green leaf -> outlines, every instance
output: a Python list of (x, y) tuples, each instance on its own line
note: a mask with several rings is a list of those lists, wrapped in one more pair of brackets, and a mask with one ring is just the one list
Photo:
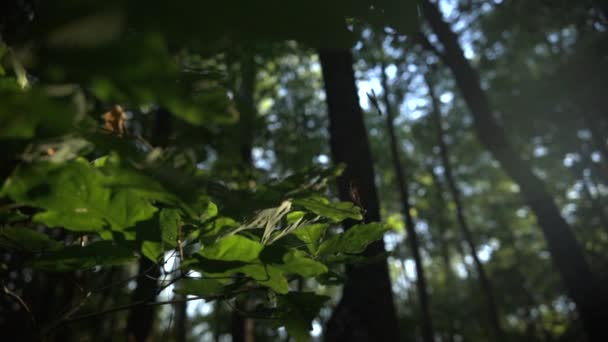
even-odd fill
[(292, 273), (300, 275), (303, 277), (315, 277), (328, 271), (327, 267), (323, 264), (308, 257), (304, 252), (296, 250), (292, 250), (283, 257), (283, 264), (272, 264), (286, 273)]
[(288, 333), (292, 337), (298, 342), (304, 342), (310, 339), (309, 333), (312, 329), (312, 322), (321, 308), (331, 297), (317, 295), (313, 293), (301, 292), (292, 292), (278, 297), (278, 306), (282, 312), (278, 320), (281, 325), (284, 325)]
[(44, 255), (30, 262), (30, 266), (41, 269), (60, 272), (64, 271), (81, 270), (89, 269), (98, 266), (105, 266), (120, 265), (134, 260), (135, 258), (131, 250), (125, 248), (114, 244), (110, 241), (99, 241), (83, 247), (77, 246), (70, 246)]
[(306, 244), (308, 249), (311, 253), (316, 253), (320, 240), (326, 232), (328, 225), (324, 224), (312, 224), (296, 229), (293, 234), (300, 240)]
[(348, 218), (358, 220), (362, 220), (363, 218), (361, 213), (361, 209), (350, 202), (344, 202), (332, 203), (327, 199), (321, 196), (313, 196), (306, 198), (293, 200), (294, 204), (299, 205), (320, 216), (328, 218), (335, 222), (339, 222)]
[(60, 243), (50, 239), (46, 234), (24, 227), (0, 227), (0, 247), (7, 250), (16, 251), (22, 251), (34, 253), (42, 252), (56, 249), (62, 246)]
[[(0, 91), (0, 110), (0, 138), (8, 138), (12, 139), (21, 138), (31, 138), (35, 134), (40, 135), (56, 136), (65, 134), (71, 129), (75, 118), (75, 108), (68, 104), (56, 99), (51, 99), (37, 89), (31, 89), (27, 91), (23, 91), (16, 89), (12, 89), (7, 92), (5, 88)], [(1, 84), (6, 85), (6, 81)]]
[(105, 176), (104, 183), (105, 186), (114, 190), (129, 190), (143, 197), (153, 200), (176, 206), (181, 205), (188, 206), (180, 202), (180, 199), (169, 191), (161, 184), (153, 178), (143, 173), (130, 169), (118, 165), (118, 161), (113, 160), (113, 158), (105, 158), (109, 160), (96, 160), (96, 164), (103, 172)]
[(93, 48), (107, 43), (119, 37), (125, 26), (125, 22), (124, 13), (117, 11), (107, 11), (105, 12), (95, 13), (69, 22), (48, 33), (47, 41), (48, 45), (59, 49), (68, 47)]
[(163, 244), (159, 242), (153, 241), (143, 241), (141, 244), (141, 251), (143, 255), (149, 259), (154, 262), (158, 261), (166, 250)]
[(201, 279), (185, 279), (180, 281), (174, 292), (186, 295), (192, 295), (200, 297), (211, 297), (218, 296), (224, 294), (225, 285), (217, 280), (208, 278), (203, 278)]
[(262, 285), (268, 287), (277, 293), (283, 294), (289, 292), (289, 286), (287, 280), (284, 275), (283, 271), (279, 268), (272, 265), (252, 264), (241, 267), (237, 270), (249, 276)]
[(161, 209), (159, 217), (159, 222), (161, 234), (161, 238), (162, 242), (168, 246), (173, 247), (177, 246), (178, 235), (179, 231), (179, 227), (182, 223), (181, 222), (181, 216), (179, 210), (175, 209)]
[(288, 290), (288, 284), (283, 271), (276, 265), (262, 264), (259, 259), (264, 246), (260, 243), (239, 235), (231, 235), (221, 240), (217, 243), (211, 246), (205, 248), (198, 253), (204, 258), (199, 259), (198, 268), (208, 275), (217, 276), (223, 276), (243, 273), (262, 285), (270, 288), (278, 293), (286, 293)]
[(206, 223), (202, 232), (202, 237), (204, 238), (204, 242), (210, 243), (214, 241), (217, 237), (220, 234), (224, 231), (234, 228), (238, 227), (240, 224), (233, 219), (228, 217), (217, 217)]
[(265, 265), (258, 262), (252, 263), (248, 263), (241, 261), (228, 261), (207, 259), (199, 256), (195, 263), (190, 264), (191, 267), (201, 271), (206, 275), (212, 277), (226, 277), (237, 274), (242, 273), (250, 277), (260, 284), (269, 288), (278, 293), (287, 293), (289, 289), (288, 283), (282, 270), (272, 265)]
[[(3, 58), (8, 51), (8, 48), (5, 43), (0, 40), (0, 62), (1, 62)], [(0, 64), (0, 76), (4, 76), (6, 73), (6, 72), (1, 63)]]
[(139, 222), (132, 228), (126, 229), (122, 232), (125, 240), (134, 240), (141, 244), (141, 250), (142, 254), (153, 261), (157, 261), (161, 258), (165, 251), (175, 248), (177, 245), (177, 239), (181, 217), (179, 210), (163, 208), (153, 219)]
[(27, 75), (27, 73), (21, 62), (15, 55), (16, 54), (12, 53), (9, 49), (9, 59), (11, 62), (11, 64), (17, 80), (17, 82), (22, 89), (26, 89), (29, 85), (29, 81)]
[(263, 248), (262, 244), (256, 241), (252, 240), (240, 235), (232, 235), (224, 238), (215, 244), (204, 248), (199, 252), (203, 257), (214, 260), (251, 262), (257, 259)]
[(188, 266), (202, 272), (207, 275), (222, 276), (229, 276), (239, 272), (240, 267), (247, 265), (247, 262), (239, 261), (228, 261), (208, 259), (203, 257), (199, 255), (194, 255), (194, 259), (187, 259), (181, 266)]
[(389, 230), (388, 226), (382, 223), (370, 223), (368, 224), (361, 224), (350, 227), (349, 229), (342, 233), (332, 237), (325, 241), (319, 246), (318, 253), (319, 255), (323, 255), (340, 253), (355, 254), (363, 252), (366, 247), (371, 243), (382, 238), (385, 232)]
[(11, 197), (16, 202), (45, 209), (47, 210), (34, 216), (34, 220), (52, 227), (63, 227), (70, 230), (79, 231), (100, 231), (106, 229), (121, 230), (128, 227), (134, 226), (136, 222), (150, 218), (156, 212), (156, 208), (149, 201), (133, 191), (107, 188), (104, 183), (104, 175), (97, 169), (93, 167), (83, 160), (76, 160), (57, 165), (45, 162), (20, 165), (11, 177), (5, 182), (2, 193)]
[(327, 267), (323, 264), (310, 258), (305, 252), (294, 249), (289, 249), (279, 245), (269, 245), (271, 246), (266, 246), (259, 256), (261, 262), (268, 265), (272, 265), (286, 273), (302, 275), (304, 277), (313, 277), (319, 275), (328, 271)]
[(292, 224), (296, 222), (304, 217), (306, 213), (302, 211), (295, 211), (288, 213), (286, 217), (287, 221), (287, 224)]

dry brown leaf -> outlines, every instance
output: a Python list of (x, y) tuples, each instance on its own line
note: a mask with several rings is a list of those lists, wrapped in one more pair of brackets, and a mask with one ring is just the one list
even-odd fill
[(119, 136), (123, 136), (126, 132), (126, 126), (127, 116), (123, 108), (119, 105), (115, 105), (113, 109), (103, 114), (102, 117), (104, 121), (104, 130), (112, 134)]

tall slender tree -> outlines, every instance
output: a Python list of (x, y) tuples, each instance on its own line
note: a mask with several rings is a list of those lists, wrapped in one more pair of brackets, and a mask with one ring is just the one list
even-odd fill
[[(237, 125), (237, 129), (239, 140), (238, 146), (240, 159), (239, 162), (241, 167), (248, 171), (246, 174), (250, 174), (250, 170), (253, 166), (252, 151), (255, 132), (254, 125), (256, 115), (255, 92), (255, 85), (257, 70), (257, 66), (255, 60), (255, 55), (251, 49), (245, 49), (238, 60), (239, 75), (235, 91), (237, 108), (239, 112), (239, 121)], [(246, 311), (248, 302), (245, 298), (237, 298), (236, 303), (236, 310), (233, 310), (231, 317), (231, 334), (233, 342), (254, 342), (254, 320), (244, 316), (242, 312)]]
[[(347, 49), (320, 49), (319, 54), (321, 63), (329, 115), (330, 146), (334, 163), (347, 165), (345, 171), (338, 179), (338, 187), (339, 197), (343, 200), (357, 200), (365, 212), (364, 222), (375, 222), (380, 220), (379, 202), (374, 181), (374, 169), (362, 112), (359, 103), (354, 73), (352, 53)], [(383, 260), (364, 265), (347, 266), (347, 279), (344, 285), (342, 297), (327, 325), (324, 338), (328, 341), (393, 341), (400, 340), (387, 263)], [(385, 252), (383, 241), (377, 241), (368, 247), (364, 254), (370, 256)], [(346, 230), (356, 222), (346, 222)]]
[[(159, 288), (158, 278), (162, 275), (159, 265), (145, 257), (139, 258), (137, 284), (132, 296), (133, 303), (142, 302), (155, 301)], [(130, 310), (127, 319), (126, 334), (130, 340), (141, 342), (150, 340), (152, 336), (155, 317), (155, 310), (154, 306), (144, 305), (137, 305)], [(155, 120), (150, 140), (155, 146), (166, 147), (168, 143), (169, 137), (171, 118), (169, 112), (163, 108), (159, 108), (155, 116)]]
[(423, 0), (421, 4), (423, 14), (444, 49), (439, 56), (451, 70), (473, 117), (474, 128), (479, 139), (499, 162), (504, 170), (519, 186), (521, 194), (534, 213), (543, 232), (553, 261), (561, 276), (568, 293), (575, 303), (582, 322), (591, 341), (608, 341), (608, 332), (605, 328), (605, 317), (608, 317), (608, 296), (605, 289), (592, 272), (576, 239), (569, 225), (562, 216), (553, 198), (546, 189), (541, 179), (534, 174), (529, 163), (520, 157), (509, 143), (504, 131), (495, 118), (489, 101), (480, 83), (479, 75), (466, 58), (458, 41), (458, 37), (444, 20), (436, 5), (428, 0)]
[(405, 225), (407, 234), (406, 238), (414, 260), (416, 272), (416, 280), (417, 292), (421, 314), (421, 321), (422, 337), (425, 342), (434, 342), (434, 337), (430, 301), (422, 257), (420, 251), (420, 242), (416, 231), (415, 222), (411, 214), (411, 202), (409, 192), (409, 183), (402, 165), (401, 157), (394, 128), (394, 113), (392, 104), (390, 100), (388, 78), (386, 70), (386, 64), (383, 57), (381, 64), (381, 84), (383, 91), (382, 101), (385, 109), (386, 122), (393, 168), (397, 181), (397, 185), (405, 221)]
[[(438, 228), (438, 233), (436, 239), (439, 245), (445, 279), (445, 287), (448, 288), (456, 279), (454, 272), (451, 265), (450, 250), (450, 242), (448, 238), (448, 234), (449, 221), (447, 215), (447, 211), (448, 207), (445, 201), (443, 187), (440, 180), (431, 163), (428, 167), (428, 171), (432, 179), (434, 198), (434, 204), (433, 209), (436, 213), (433, 215), (434, 221)], [(452, 308), (455, 302), (450, 295), (448, 299), (450, 309), (446, 310), (443, 314), (448, 316), (448, 330), (446, 340), (452, 342), (455, 340), (455, 326), (453, 317), (454, 313)], [(452, 289), (447, 289), (448, 294)], [(465, 271), (467, 269), (465, 263)]]
[(484, 266), (477, 253), (477, 246), (467, 220), (460, 190), (458, 187), (453, 173), (448, 146), (446, 142), (444, 129), (443, 129), (439, 102), (434, 90), (434, 83), (431, 79), (432, 75), (426, 74), (425, 79), (431, 103), (431, 113), (437, 137), (437, 142), (444, 172), (444, 174), (455, 208), (457, 221), (466, 245), (473, 260), (483, 294), (485, 298), (486, 310), (491, 328), (493, 332), (495, 341), (504, 341), (504, 333), (500, 323), (499, 312), (496, 302), (493, 287)]

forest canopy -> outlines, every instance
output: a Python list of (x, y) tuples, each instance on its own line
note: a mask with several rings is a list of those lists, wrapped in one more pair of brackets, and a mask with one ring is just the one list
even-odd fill
[(608, 229), (608, 122), (603, 97), (608, 89), (608, 7), (598, 1), (548, 3), (534, 0), (454, 1), (449, 0), (225, 1), (54, 1), (20, 0), (0, 4), (0, 282), (0, 324), (3, 338), (13, 341), (346, 341), (608, 341), (604, 320), (608, 315), (607, 265)]

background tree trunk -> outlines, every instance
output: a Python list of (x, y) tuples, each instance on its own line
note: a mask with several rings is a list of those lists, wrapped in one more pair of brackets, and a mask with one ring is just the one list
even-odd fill
[(385, 108), (386, 121), (394, 172), (397, 180), (397, 184), (404, 217), (408, 244), (414, 259), (416, 271), (416, 280), (417, 292), (421, 314), (421, 329), (422, 337), (425, 342), (434, 342), (434, 336), (430, 304), (422, 258), (420, 254), (420, 249), (418, 235), (415, 228), (415, 223), (410, 211), (411, 207), (408, 182), (407, 178), (402, 167), (400, 154), (394, 129), (394, 114), (389, 95), (388, 78), (386, 72), (386, 66), (384, 62), (381, 65), (381, 85), (383, 89), (383, 101)]
[(476, 271), (479, 278), (480, 287), (484, 295), (488, 319), (496, 341), (504, 341), (504, 333), (501, 326), (493, 288), (484, 266), (477, 253), (477, 247), (464, 212), (464, 206), (462, 200), (460, 191), (456, 183), (449, 158), (449, 150), (445, 140), (445, 133), (443, 129), (442, 124), (439, 101), (434, 92), (434, 85), (427, 74), (425, 79), (431, 101), (431, 113), (435, 127), (442, 165), (444, 169), (444, 173), (452, 199), (455, 205), (457, 221), (462, 233), (465, 242), (473, 259)]
[(575, 303), (579, 314), (589, 338), (592, 341), (608, 341), (608, 332), (605, 328), (605, 317), (608, 317), (608, 297), (604, 288), (592, 272), (570, 227), (561, 214), (553, 198), (547, 191), (543, 183), (532, 171), (529, 163), (521, 158), (509, 144), (505, 133), (494, 117), (488, 100), (480, 84), (479, 76), (465, 57), (456, 35), (445, 21), (436, 6), (428, 0), (422, 0), (422, 12), (444, 48), (444, 53), (440, 56), (451, 70), (473, 117), (474, 127), (479, 139), (499, 162), (507, 174), (518, 184), (521, 194), (534, 213), (543, 232), (553, 261), (561, 276), (568, 293)]
[[(139, 259), (137, 284), (132, 296), (132, 302), (147, 301), (155, 301), (159, 288), (158, 279), (161, 274), (159, 265), (143, 256)], [(140, 342), (150, 341), (152, 337), (155, 314), (155, 306), (139, 305), (132, 308), (129, 312), (127, 320), (126, 334), (129, 340)], [(152, 134), (150, 139), (153, 144), (160, 147), (167, 146), (169, 139), (171, 115), (168, 111), (160, 107), (156, 113)]]
[[(154, 306), (144, 305), (137, 305), (130, 310), (127, 321), (126, 334), (130, 341), (142, 342), (151, 341), (152, 337), (154, 320), (155, 320), (155, 310)], [(147, 301), (154, 301), (156, 297), (158, 289), (158, 279), (160, 276), (160, 269), (158, 265), (145, 257), (141, 257), (139, 263), (137, 286), (132, 295), (132, 302)]]
[[(338, 179), (339, 197), (343, 200), (352, 200), (350, 191), (358, 191), (360, 199), (360, 203), (365, 211), (364, 222), (374, 222), (380, 220), (379, 206), (374, 179), (372, 159), (362, 113), (359, 102), (352, 63), (353, 59), (350, 51), (346, 49), (323, 49), (319, 52), (321, 63), (329, 115), (330, 145), (334, 164), (344, 163), (346, 167), (345, 171)], [(326, 341), (398, 341), (399, 337), (398, 327), (388, 269), (386, 261), (379, 261), (365, 265), (347, 267), (347, 279), (344, 285), (342, 297), (327, 325), (324, 337)], [(385, 252), (383, 241), (377, 241), (369, 246), (364, 254), (370, 256)], [(345, 222), (344, 228), (347, 229), (356, 222)]]
[[(242, 167), (248, 171), (253, 168), (252, 150), (255, 133), (255, 128), (254, 126), (256, 115), (255, 91), (257, 68), (253, 51), (249, 50), (242, 52), (239, 64), (239, 78), (237, 88), (235, 92), (237, 95), (236, 102), (239, 113), (238, 133), (240, 162)], [(253, 342), (255, 321), (251, 318), (245, 317), (240, 311), (247, 311), (247, 299), (239, 297), (235, 301), (236, 310), (233, 310), (231, 316), (231, 334), (233, 342)]]

